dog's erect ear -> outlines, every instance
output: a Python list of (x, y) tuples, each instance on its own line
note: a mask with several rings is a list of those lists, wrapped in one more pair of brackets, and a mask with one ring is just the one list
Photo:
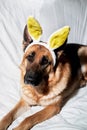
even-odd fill
[(57, 49), (63, 46), (66, 42), (70, 31), (70, 27), (68, 26), (64, 26), (64, 27), (58, 30), (52, 34), (48, 40), (49, 47), (53, 50)]
[(24, 35), (23, 33), (24, 41), (25, 41), (30, 43), (32, 40), (31, 36), (30, 36), (27, 28), (27, 24), (24, 29)]
[(27, 27), (27, 24), (24, 29), (23, 40), (23, 50), (24, 52), (26, 48), (31, 42), (32, 44), (33, 40), (29, 34)]

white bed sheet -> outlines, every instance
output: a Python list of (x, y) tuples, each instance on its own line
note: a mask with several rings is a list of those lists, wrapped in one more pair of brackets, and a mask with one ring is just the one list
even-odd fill
[[(21, 61), (22, 51), (21, 47), (22, 43), (22, 36), (24, 27), (28, 16), (30, 15), (34, 15), (40, 22), (44, 32), (42, 38), (43, 41), (46, 41), (52, 32), (65, 25), (69, 25), (71, 28), (71, 33), (70, 33), (68, 41), (70, 42), (74, 42), (86, 44), (87, 42), (87, 1), (85, 0), (50, 0), (45, 1), (43, 0), (26, 0), (28, 1), (20, 0), (13, 0), (15, 1), (9, 0), (0, 0), (0, 119), (15, 105), (20, 98), (20, 72), (19, 68), (18, 68)], [(75, 96), (67, 102), (67, 103), (63, 108), (60, 114), (57, 115), (50, 119), (39, 124), (32, 128), (32, 130), (46, 130), (44, 129), (51, 130), (87, 130), (87, 87), (83, 87), (85, 88), (81, 88)], [(19, 124), (21, 120), (22, 120), (29, 115), (30, 115), (43, 108), (38, 106), (36, 107), (32, 107), (30, 111), (27, 112), (20, 117), (15, 121), (14, 120), (13, 124), (7, 129), (10, 130)]]

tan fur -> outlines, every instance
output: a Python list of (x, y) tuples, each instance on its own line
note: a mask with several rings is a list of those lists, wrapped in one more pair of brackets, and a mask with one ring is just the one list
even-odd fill
[(87, 47), (84, 46), (82, 47), (78, 50), (78, 54), (80, 58), (81, 65), (81, 69), (83, 73), (85, 79), (87, 82)]

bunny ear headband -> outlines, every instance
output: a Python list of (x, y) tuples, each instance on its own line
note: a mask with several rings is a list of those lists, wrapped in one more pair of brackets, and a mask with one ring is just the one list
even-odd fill
[(69, 26), (65, 26), (62, 28), (53, 33), (49, 38), (47, 44), (45, 43), (40, 42), (40, 40), (42, 33), (42, 29), (39, 23), (34, 17), (30, 16), (27, 21), (27, 26), (29, 34), (33, 40), (34, 42), (33, 43), (28, 45), (28, 48), (33, 45), (36, 44), (42, 45), (43, 46), (49, 50), (52, 56), (54, 64), (55, 66), (56, 60), (56, 56), (54, 52), (54, 50), (58, 48), (63, 45), (67, 38), (70, 31), (70, 27)]

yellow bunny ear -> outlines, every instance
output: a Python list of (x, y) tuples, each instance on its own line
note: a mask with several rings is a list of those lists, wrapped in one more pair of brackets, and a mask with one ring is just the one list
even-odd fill
[(64, 26), (64, 27), (53, 33), (50, 37), (48, 41), (48, 43), (51, 49), (53, 50), (58, 48), (63, 45), (67, 38), (70, 31), (70, 27), (68, 26)]
[(40, 38), (42, 34), (42, 29), (39, 23), (34, 17), (30, 16), (27, 21), (27, 25), (28, 31), (33, 40), (35, 40), (39, 41)]

